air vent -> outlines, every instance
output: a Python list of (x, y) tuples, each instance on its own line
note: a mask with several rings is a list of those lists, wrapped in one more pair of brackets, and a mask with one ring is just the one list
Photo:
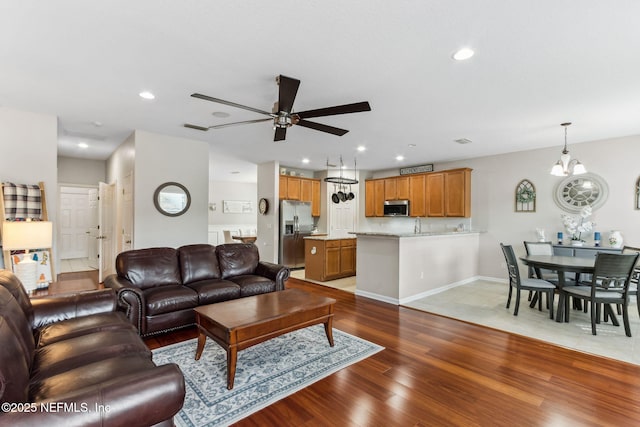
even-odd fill
[(471, 140), (465, 138), (455, 139), (454, 141), (459, 144), (468, 144), (472, 142)]

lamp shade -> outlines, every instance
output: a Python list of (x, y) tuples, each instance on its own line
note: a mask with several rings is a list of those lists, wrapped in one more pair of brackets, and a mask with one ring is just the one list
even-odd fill
[(50, 248), (52, 245), (52, 222), (48, 221), (4, 221), (2, 228), (2, 242), (3, 250), (23, 250), (45, 248)]

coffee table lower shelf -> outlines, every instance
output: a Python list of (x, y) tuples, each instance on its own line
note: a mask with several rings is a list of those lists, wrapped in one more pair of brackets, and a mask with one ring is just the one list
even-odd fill
[(297, 289), (287, 289), (287, 290), (242, 298), (235, 300), (202, 306), (195, 309), (197, 326), (199, 331), (195, 360), (200, 360), (208, 336), (224, 348), (227, 354), (227, 387), (230, 391), (233, 388), (237, 361), (237, 352), (281, 335), (317, 324), (324, 324), (325, 331), (330, 347), (334, 346), (332, 327), (334, 299), (320, 296)]

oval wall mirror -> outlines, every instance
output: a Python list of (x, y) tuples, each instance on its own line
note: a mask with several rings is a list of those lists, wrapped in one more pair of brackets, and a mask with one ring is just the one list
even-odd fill
[(190, 194), (186, 187), (176, 182), (167, 182), (162, 184), (155, 190), (153, 200), (157, 210), (164, 215), (174, 217), (184, 214), (190, 208), (191, 199)]

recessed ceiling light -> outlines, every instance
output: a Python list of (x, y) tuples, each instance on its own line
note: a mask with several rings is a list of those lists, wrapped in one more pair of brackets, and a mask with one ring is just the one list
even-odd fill
[(84, 149), (88, 148), (90, 146), (86, 143), (82, 142), (77, 144), (78, 147)]
[(398, 161), (400, 161), (404, 160), (404, 156), (400, 155), (399, 155), (394, 158)]
[(307, 164), (311, 161), (307, 158), (303, 158), (302, 161), (302, 163)]
[(152, 93), (148, 91), (144, 91), (139, 93), (139, 96), (143, 98), (143, 99), (152, 100), (155, 98), (155, 95)]
[(407, 147), (411, 148), (415, 148), (416, 146), (416, 144), (411, 143), (407, 145), (409, 146)]
[(463, 48), (454, 53), (453, 58), (454, 59), (459, 61), (466, 60), (472, 57), (475, 53), (472, 49), (468, 48)]
[(219, 118), (226, 118), (230, 116), (230, 114), (226, 112), (220, 111), (215, 111), (217, 112), (213, 112), (212, 115)]
[(98, 121), (93, 121), (92, 124), (96, 127), (100, 127), (104, 124), (102, 122)]
[(357, 151), (362, 152), (366, 150), (366, 147), (362, 145), (361, 145), (357, 147)]

